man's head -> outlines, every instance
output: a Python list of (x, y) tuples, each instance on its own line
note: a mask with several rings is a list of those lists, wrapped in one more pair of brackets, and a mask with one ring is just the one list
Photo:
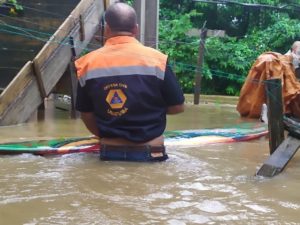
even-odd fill
[(120, 34), (127, 34), (136, 35), (137, 31), (137, 18), (135, 10), (132, 7), (125, 3), (118, 2), (109, 6), (105, 14), (106, 30), (109, 36), (112, 36)]
[(290, 51), (291, 53), (292, 59), (292, 63), (295, 70), (296, 77), (299, 79), (300, 79), (300, 41), (295, 41), (292, 46)]
[(295, 41), (292, 46), (291, 49), (292, 52), (297, 55), (300, 56), (300, 41)]

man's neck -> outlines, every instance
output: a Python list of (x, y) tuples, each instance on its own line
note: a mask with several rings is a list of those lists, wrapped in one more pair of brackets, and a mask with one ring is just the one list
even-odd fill
[(135, 37), (135, 35), (133, 33), (124, 31), (125, 32), (119, 32), (111, 33), (113, 34), (109, 35), (108, 39), (109, 38), (120, 36), (128, 36)]

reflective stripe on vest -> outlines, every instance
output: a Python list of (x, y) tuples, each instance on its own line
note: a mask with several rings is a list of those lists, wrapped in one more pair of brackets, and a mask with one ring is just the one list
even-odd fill
[(131, 37), (123, 37), (115, 37), (108, 40), (104, 47), (90, 53), (77, 60), (76, 61), (77, 75), (81, 86), (84, 86), (87, 80), (103, 77), (130, 75), (154, 76), (163, 81), (164, 78), (167, 56), (154, 49), (142, 45), (135, 39)]
[(163, 80), (164, 78), (164, 74), (165, 72), (156, 67), (135, 66), (131, 66), (129, 67), (116, 67), (106, 68), (96, 69), (89, 71), (83, 76), (79, 78), (79, 83), (80, 81), (81, 86), (84, 86), (86, 81), (91, 79), (103, 77), (117, 76), (128, 75), (137, 75), (135, 74), (142, 75), (155, 76), (160, 79)]

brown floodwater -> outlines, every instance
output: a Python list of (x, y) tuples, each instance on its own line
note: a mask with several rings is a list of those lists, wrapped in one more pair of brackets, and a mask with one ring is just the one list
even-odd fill
[[(300, 224), (300, 196), (298, 192), (300, 188), (300, 156), (296, 154), (283, 173), (271, 179), (255, 177), (254, 174), (268, 156), (268, 141), (265, 137), (247, 142), (208, 145), (195, 147), (173, 147), (167, 149), (170, 159), (165, 162), (158, 163), (107, 162), (99, 161), (97, 154), (73, 154), (51, 157), (43, 157), (26, 154), (10, 156), (0, 156), (0, 224), (6, 225), (24, 224), (28, 225), (43, 224), (113, 224), (167, 224), (171, 225), (210, 224)], [(70, 119), (67, 112), (55, 109), (47, 111), (46, 120), (42, 122), (31, 121), (25, 124), (7, 127), (0, 127), (0, 142), (29, 140), (43, 138), (84, 136), (89, 135), (80, 120)], [(188, 105), (185, 113), (168, 117), (168, 130), (222, 127), (247, 122), (241, 119), (233, 106), (217, 104), (201, 104), (200, 106)]]

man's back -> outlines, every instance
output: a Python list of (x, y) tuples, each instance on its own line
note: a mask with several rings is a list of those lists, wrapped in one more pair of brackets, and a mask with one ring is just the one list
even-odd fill
[[(85, 103), (91, 99), (89, 110), (93, 110), (95, 112), (101, 137), (122, 138), (135, 142), (145, 142), (161, 135), (165, 129), (166, 123), (166, 110), (167, 104), (170, 100), (164, 94), (165, 88), (169, 87), (165, 84), (166, 56), (157, 51), (141, 45), (134, 38), (128, 37), (114, 37), (108, 40), (104, 48), (96, 51), (75, 62), (78, 69), (78, 74), (88, 96), (82, 96)], [(79, 99), (79, 103), (83, 101)]]
[[(176, 114), (184, 111), (184, 96), (179, 84), (167, 62), (167, 56), (154, 49), (142, 46), (134, 37), (137, 33), (136, 14), (133, 8), (124, 3), (115, 3), (108, 8), (105, 15), (105, 29), (106, 41), (104, 47), (86, 55), (76, 61), (76, 66), (80, 85), (78, 86), (76, 109), (81, 112), (81, 118), (90, 132), (101, 138), (101, 144), (110, 146), (102, 146), (104, 150), (100, 154), (103, 159), (127, 159), (130, 154), (134, 160), (152, 160), (151, 156), (156, 155), (155, 160), (165, 160), (167, 156), (165, 152), (162, 134), (166, 126), (166, 114)], [(138, 146), (138, 150), (131, 154), (130, 149), (135, 149), (134, 146)], [(121, 145), (129, 145), (129, 147), (122, 148)], [(109, 151), (109, 157), (105, 153)], [(118, 146), (116, 150), (113, 146)]]

